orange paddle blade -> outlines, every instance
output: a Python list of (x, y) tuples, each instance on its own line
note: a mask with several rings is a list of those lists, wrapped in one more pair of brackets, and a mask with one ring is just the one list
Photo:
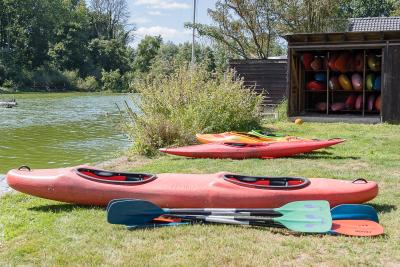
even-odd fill
[(331, 232), (345, 235), (354, 236), (375, 236), (380, 235), (384, 233), (384, 231), (383, 227), (379, 224), (373, 221), (365, 220), (334, 220), (333, 219), (332, 224)]

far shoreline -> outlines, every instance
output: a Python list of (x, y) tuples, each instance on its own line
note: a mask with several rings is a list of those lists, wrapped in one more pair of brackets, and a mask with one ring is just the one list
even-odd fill
[(128, 94), (133, 92), (121, 92), (103, 91), (79, 91), (75, 90), (57, 91), (34, 91), (36, 90), (28, 91), (15, 91), (11, 92), (9, 91), (5, 91), (0, 89), (0, 95), (15, 95), (34, 94), (56, 94), (75, 93), (79, 93), (98, 94)]

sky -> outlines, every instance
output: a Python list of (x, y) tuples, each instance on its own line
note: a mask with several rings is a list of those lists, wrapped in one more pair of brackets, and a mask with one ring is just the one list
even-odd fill
[[(137, 46), (141, 39), (148, 35), (161, 35), (164, 41), (171, 41), (175, 43), (180, 43), (191, 40), (191, 31), (184, 28), (184, 22), (192, 22), (193, 10), (193, 0), (129, 0), (128, 3), (130, 14), (129, 23), (132, 23), (136, 25), (135, 39), (132, 45)], [(211, 19), (207, 15), (207, 8), (213, 8), (216, 0), (197, 0), (197, 23), (211, 23)]]

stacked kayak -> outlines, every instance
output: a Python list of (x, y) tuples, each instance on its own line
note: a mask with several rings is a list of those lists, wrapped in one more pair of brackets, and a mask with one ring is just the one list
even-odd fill
[(248, 144), (249, 143), (214, 143), (197, 145), (174, 148), (163, 148), (159, 151), (166, 153), (181, 156), (196, 158), (229, 158), (236, 159), (257, 158), (261, 158), (265, 159), (292, 156), (297, 154), (306, 153), (319, 149), (329, 147), (344, 142), (344, 139), (333, 139), (329, 140), (301, 140), (294, 142), (268, 142)]
[(80, 166), (67, 168), (31, 170), (27, 168), (14, 169), (7, 173), (7, 182), (12, 188), (18, 191), (43, 198), (72, 203), (87, 205), (97, 205), (106, 206), (112, 199), (130, 198), (148, 200), (162, 207), (187, 208), (276, 208), (293, 201), (306, 200), (327, 200), (332, 207), (341, 204), (362, 203), (373, 199), (378, 193), (378, 187), (376, 183), (360, 179), (349, 181), (321, 178), (277, 177), (261, 177), (237, 175), (223, 172), (212, 174), (163, 174), (125, 173), (100, 170), (87, 166)]
[(228, 132), (217, 134), (195, 134), (198, 141), (205, 144), (210, 143), (223, 143), (227, 142), (232, 143), (246, 143), (251, 144), (263, 142), (280, 142), (297, 141), (302, 139), (296, 137), (290, 136), (279, 135), (269, 134), (265, 134), (261, 132), (256, 131), (252, 131), (247, 133), (243, 132)]

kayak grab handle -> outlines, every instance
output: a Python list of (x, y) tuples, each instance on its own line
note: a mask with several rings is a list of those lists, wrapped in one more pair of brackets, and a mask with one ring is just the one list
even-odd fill
[(26, 165), (23, 165), (19, 167), (18, 170), (25, 170), (23, 169), (30, 171), (31, 171), (31, 168), (30, 167)]

